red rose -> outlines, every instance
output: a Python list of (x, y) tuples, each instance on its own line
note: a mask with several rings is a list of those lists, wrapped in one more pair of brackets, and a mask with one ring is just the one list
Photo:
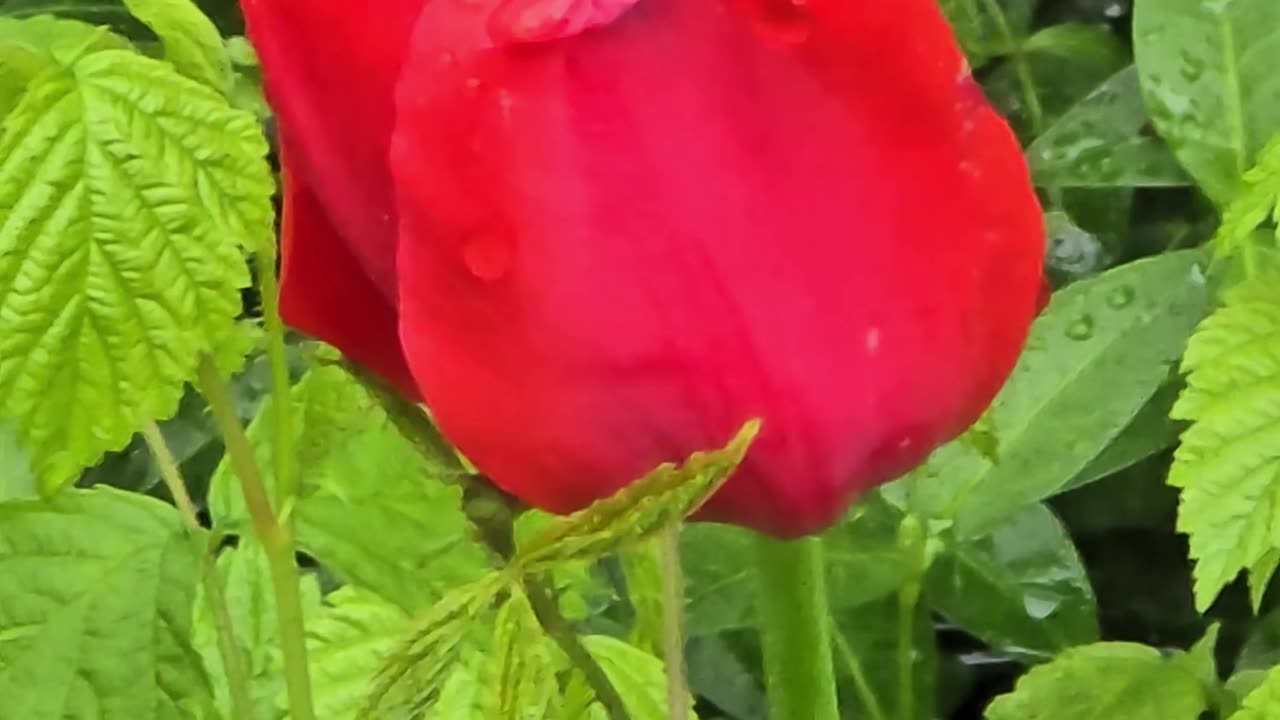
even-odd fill
[(561, 513), (580, 508), (659, 464), (724, 442), (749, 418), (762, 417), (765, 429), (740, 469), (703, 514), (786, 537), (832, 523), (857, 493), (907, 470), (975, 420), (1011, 371), (1037, 307), (1043, 247), (1041, 216), (1016, 139), (976, 86), (934, 0), (452, 0), (380, 2), (375, 15), (338, 0), (244, 0), (280, 122), (291, 184), (282, 305), (287, 318), (423, 397), (446, 435), (500, 486), (538, 507)]

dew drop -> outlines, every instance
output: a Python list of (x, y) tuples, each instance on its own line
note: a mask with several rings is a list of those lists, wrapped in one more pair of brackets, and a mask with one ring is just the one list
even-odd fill
[(1088, 314), (1082, 314), (1071, 322), (1066, 329), (1065, 335), (1072, 340), (1082, 341), (1090, 339), (1094, 331), (1094, 320), (1092, 316)]
[(1122, 309), (1127, 307), (1132, 304), (1136, 297), (1136, 292), (1132, 286), (1124, 285), (1116, 288), (1109, 292), (1106, 298), (1107, 304), (1111, 307), (1117, 309)]
[(510, 233), (485, 230), (473, 233), (466, 237), (461, 248), (462, 260), (468, 271), (478, 279), (490, 282), (502, 279), (510, 269), (516, 250), (514, 237)]

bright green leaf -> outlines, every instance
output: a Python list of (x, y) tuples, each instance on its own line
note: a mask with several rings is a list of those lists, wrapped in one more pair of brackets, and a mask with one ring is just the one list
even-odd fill
[(1273, 720), (1280, 715), (1280, 666), (1271, 670), (1257, 687), (1244, 698), (1241, 709), (1230, 716), (1229, 720)]
[[(611, 681), (621, 698), (632, 720), (668, 720), (665, 670), (661, 660), (616, 638), (600, 635), (590, 635), (582, 638), (582, 643)], [(696, 720), (692, 696), (689, 700), (689, 719)]]
[(544, 720), (554, 697), (558, 694), (559, 688), (548, 642), (524, 594), (517, 589), (513, 589), (500, 609), (496, 620), (494, 641), (490, 654), (491, 669), (489, 687), (488, 717), (494, 720)]
[(1142, 0), (1134, 5), (1134, 52), (1147, 107), (1160, 134), (1170, 143), (1182, 164), (1211, 198), (1223, 206), (1235, 196), (1241, 176), (1251, 167), (1264, 143), (1280, 130), (1280, 75), (1275, 72), (1276, 57), (1280, 57), (1280, 3), (1270, 0)]
[(43, 74), (7, 119), (0, 142), (0, 414), (15, 420), (45, 493), (55, 490), (107, 451), (123, 447), (141, 419), (171, 416), (202, 353), (217, 352), (227, 364), (240, 351), (236, 320), (241, 311), (240, 289), (250, 282), (241, 247), (271, 236), (273, 183), (264, 160), (266, 144), (254, 117), (231, 109), (214, 91), (178, 75), (166, 64), (118, 49), (92, 52)]
[(355, 720), (362, 717), (358, 712), (375, 674), (410, 627), (409, 618), (401, 609), (374, 594), (348, 585), (325, 597), (323, 605), (307, 618), (307, 637), (308, 657), (315, 696), (317, 716), (326, 720)]
[(1273, 548), (1280, 546), (1280, 461), (1273, 449), (1280, 440), (1280, 301), (1275, 292), (1277, 277), (1263, 277), (1228, 291), (1224, 305), (1199, 326), (1188, 345), (1183, 364), (1188, 384), (1171, 413), (1177, 418), (1194, 422), (1184, 434), (1168, 478), (1169, 484), (1182, 489), (1177, 528), (1189, 536), (1191, 557), (1195, 559), (1195, 591), (1197, 607), (1206, 609), (1221, 589), (1242, 570), (1262, 561)]
[(163, 42), (165, 49), (165, 59), (173, 64), (179, 72), (224, 94), (229, 91), (232, 79), (230, 62), (218, 29), (191, 0), (123, 0), (126, 6), (133, 15), (150, 27)]
[(1020, 679), (1012, 693), (998, 697), (986, 710), (986, 720), (1158, 720), (1197, 720), (1207, 706), (1207, 699), (1196, 675), (1180, 663), (1164, 657), (1155, 648), (1129, 643), (1099, 643), (1067, 650), (1052, 662), (1032, 669)]
[(186, 531), (173, 508), (148, 497), (104, 489), (67, 492), (47, 501), (34, 500), (0, 503), (0, 632), (0, 715), (17, 720), (62, 720), (66, 718), (164, 718), (202, 720), (212, 714), (212, 696), (208, 678), (191, 644), (192, 607), (206, 536)]

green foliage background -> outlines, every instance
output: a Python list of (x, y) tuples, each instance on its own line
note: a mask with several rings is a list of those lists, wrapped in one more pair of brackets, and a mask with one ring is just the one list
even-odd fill
[[(603, 718), (595, 687), (546, 618), (559, 615), (634, 718), (665, 717), (660, 574), (653, 538), (715, 490), (750, 441), (751, 428), (732, 446), (656, 472), (631, 491), (577, 517), (512, 516), (498, 498), (477, 496), (467, 466), (425, 428), (306, 339), (278, 334), (251, 278), (274, 257), (273, 174), (257, 73), (234, 2), (0, 0), (0, 720), (245, 717), (227, 678), (243, 674), (253, 719), (287, 717), (277, 612), (279, 547), (260, 531), (199, 388), (225, 381), (232, 413), (247, 426), (248, 446), (300, 558), (300, 606), (317, 717)], [(823, 537), (844, 716), (888, 720), (988, 718), (992, 720), (1257, 720), (1280, 717), (1280, 433), (1280, 274), (1275, 255), (1280, 199), (1280, 2), (1265, 0), (941, 0), (984, 88), (1017, 130), (1045, 206), (1054, 294), (1012, 379), (981, 423), (908, 476), (869, 495)], [(688, 676), (700, 718), (764, 719), (751, 536), (736, 528), (695, 523), (682, 529)], [(186, 513), (155, 456), (156, 438), (171, 452), (198, 514)]]

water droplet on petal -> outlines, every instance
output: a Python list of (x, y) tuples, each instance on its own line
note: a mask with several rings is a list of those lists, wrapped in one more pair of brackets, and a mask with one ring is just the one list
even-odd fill
[(1090, 339), (1094, 331), (1094, 320), (1092, 316), (1088, 314), (1083, 314), (1072, 321), (1068, 326), (1065, 333), (1067, 337), (1073, 340), (1082, 341)]
[(509, 272), (516, 250), (515, 239), (510, 233), (490, 230), (485, 230), (472, 233), (464, 239), (461, 249), (462, 260), (469, 272), (480, 280), (490, 282), (502, 279)]
[(1122, 309), (1131, 305), (1136, 297), (1136, 292), (1132, 286), (1124, 285), (1114, 289), (1108, 294), (1106, 299), (1108, 304), (1113, 308), (1118, 309)]

